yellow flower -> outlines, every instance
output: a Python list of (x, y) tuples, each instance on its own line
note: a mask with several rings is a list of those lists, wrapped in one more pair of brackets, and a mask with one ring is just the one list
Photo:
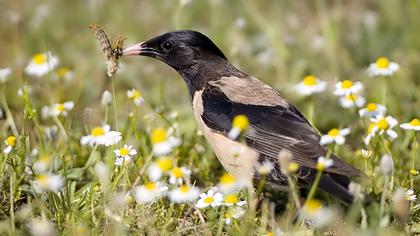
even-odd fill
[(28, 74), (37, 77), (41, 77), (45, 75), (56, 68), (59, 64), (59, 60), (49, 52), (45, 52), (47, 53), (39, 53), (34, 55), (28, 65), (26, 66), (25, 71)]
[(236, 139), (242, 131), (246, 130), (248, 127), (250, 122), (249, 121), (248, 117), (242, 114), (235, 116), (232, 123), (232, 129), (229, 131), (228, 136), (228, 137), (232, 139)]
[(412, 176), (417, 176), (419, 173), (419, 171), (414, 169), (412, 169), (411, 168), (410, 173)]
[(331, 167), (333, 164), (333, 160), (331, 159), (327, 159), (323, 157), (319, 157), (316, 165), (316, 169), (319, 171), (323, 171), (327, 168)]
[(166, 140), (167, 138), (167, 131), (165, 129), (161, 128), (153, 130), (151, 136), (151, 140), (153, 144), (162, 142)]
[(12, 147), (16, 146), (16, 137), (14, 136), (10, 136), (6, 139), (5, 143), (8, 145), (12, 146)]
[(308, 75), (303, 78), (303, 81), (296, 85), (295, 88), (298, 93), (305, 96), (310, 95), (315, 93), (319, 93), (325, 90), (326, 86), (326, 82), (319, 79), (313, 75)]
[(369, 76), (373, 77), (374, 76), (390, 76), (399, 70), (399, 68), (400, 68), (398, 64), (394, 62), (391, 62), (388, 58), (384, 57), (379, 57), (374, 63), (370, 64), (370, 65), (367, 71)]

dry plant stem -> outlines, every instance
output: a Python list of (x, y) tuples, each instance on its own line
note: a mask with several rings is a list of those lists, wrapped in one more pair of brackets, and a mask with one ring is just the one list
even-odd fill
[(113, 101), (114, 109), (115, 121), (115, 125), (116, 131), (120, 131), (119, 130), (118, 113), (116, 97), (115, 84), (115, 80), (116, 79), (112, 78), (112, 93), (114, 98)]

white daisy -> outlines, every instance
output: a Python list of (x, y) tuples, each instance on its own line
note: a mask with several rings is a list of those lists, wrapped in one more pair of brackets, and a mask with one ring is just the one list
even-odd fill
[(62, 103), (57, 103), (53, 105), (53, 106), (50, 110), (50, 115), (53, 116), (66, 116), (68, 115), (68, 111), (72, 110), (74, 107), (74, 102), (70, 101)]
[(181, 140), (176, 138), (172, 136), (169, 132), (162, 128), (160, 128), (152, 131), (151, 137), (151, 141), (153, 145), (153, 152), (156, 156), (160, 156), (169, 154), (173, 149), (181, 144)]
[(176, 167), (171, 170), (170, 170), (169, 174), (170, 178), (169, 179), (169, 183), (175, 185), (179, 185), (183, 184), (184, 180), (189, 178), (191, 174), (191, 170), (185, 167)]
[(228, 137), (231, 139), (237, 139), (238, 137), (241, 133), (242, 132), (248, 128), (249, 124), (249, 120), (247, 116), (241, 114), (235, 116), (232, 122), (232, 127), (228, 134)]
[(374, 117), (380, 115), (384, 115), (386, 112), (386, 107), (380, 104), (374, 103), (368, 103), (365, 107), (359, 110), (359, 115), (362, 117)]
[(420, 120), (417, 118), (412, 119), (409, 123), (405, 123), (400, 125), (401, 128), (407, 130), (411, 130), (420, 131)]
[(340, 145), (344, 144), (345, 140), (345, 136), (346, 136), (351, 133), (349, 128), (340, 129), (334, 128), (335, 129), (331, 129), (326, 135), (322, 135), (320, 140), (320, 144), (323, 145), (330, 144), (335, 142), (336, 144)]
[(174, 164), (172, 159), (168, 157), (162, 157), (160, 158), (149, 166), (147, 170), (147, 174), (150, 180), (151, 179), (152, 181), (156, 181), (160, 179), (164, 173), (169, 171), (169, 170), (173, 169)]
[(33, 182), (33, 186), (36, 192), (49, 191), (57, 192), (61, 190), (64, 184), (64, 179), (62, 176), (49, 173), (45, 173), (47, 174), (41, 174), (37, 176)]
[(194, 201), (199, 197), (200, 193), (199, 189), (196, 187), (191, 186), (183, 185), (170, 191), (169, 196), (170, 201), (175, 203), (190, 202)]
[(371, 123), (368, 128), (368, 135), (365, 137), (364, 142), (367, 145), (374, 136), (378, 134), (378, 135), (382, 135), (386, 133), (389, 138), (391, 141), (398, 137), (398, 135), (392, 128), (396, 126), (399, 123), (396, 119), (391, 116), (389, 116), (383, 117), (383, 115), (379, 115), (374, 118), (370, 118), (371, 122)]
[(118, 166), (127, 165), (131, 160), (137, 153), (136, 149), (131, 146), (133, 145), (124, 145), (123, 148), (118, 149), (114, 150), (114, 155), (115, 153), (116, 157), (114, 164)]
[(144, 101), (143, 97), (142, 96), (141, 92), (135, 89), (132, 89), (127, 91), (127, 97), (131, 99), (136, 106), (140, 106)]
[(323, 171), (327, 168), (331, 167), (333, 165), (333, 161), (332, 159), (328, 159), (322, 156), (320, 157), (319, 157), (317, 161), (316, 168), (319, 171)]
[(131, 145), (129, 145), (125, 144), (122, 148), (114, 150), (114, 154), (118, 157), (132, 157), (136, 155), (137, 153), (136, 149)]
[(411, 201), (415, 202), (417, 199), (417, 198), (416, 194), (415, 194), (413, 189), (408, 189), (405, 193), (407, 201)]
[(344, 96), (339, 98), (340, 105), (344, 108), (351, 108), (355, 106), (361, 108), (359, 107), (363, 107), (365, 104), (366, 99), (363, 97), (359, 95), (355, 94), (350, 94), (346, 96)]
[(26, 66), (25, 71), (28, 74), (39, 78), (47, 74), (51, 71), (52, 71), (58, 66), (59, 62), (58, 58), (54, 56), (53, 56), (51, 52), (47, 52), (45, 53), (39, 53), (34, 55), (28, 65)]
[(363, 88), (363, 84), (360, 82), (354, 82), (350, 80), (344, 80), (336, 83), (335, 87), (336, 87), (334, 94), (340, 96), (347, 96), (351, 94), (356, 94), (360, 92)]
[(5, 83), (8, 79), (8, 78), (11, 73), (11, 69), (9, 68), (0, 68), (0, 83)]
[(53, 160), (50, 155), (44, 154), (42, 154), (38, 159), (38, 160), (34, 162), (33, 167), (36, 173), (43, 173), (47, 171), (50, 167), (52, 163), (52, 159)]
[(138, 203), (151, 203), (158, 199), (159, 198), (165, 195), (168, 189), (168, 187), (163, 184), (159, 182), (150, 182), (140, 186), (134, 187), (134, 194), (135, 198)]
[(64, 67), (60, 67), (52, 74), (51, 79), (54, 81), (66, 81), (64, 82), (72, 81), (74, 76), (72, 71), (68, 68), (63, 66)]
[(315, 199), (310, 199), (312, 200), (307, 200), (304, 205), (300, 211), (300, 217), (301, 217), (306, 220), (307, 223), (316, 228), (320, 228), (325, 226), (332, 222), (334, 219), (334, 214), (332, 210), (322, 205), (320, 201)]
[(234, 176), (227, 173), (224, 173), (221, 177), (217, 186), (217, 190), (218, 189), (223, 193), (230, 193), (235, 192), (245, 187), (248, 183), (244, 180), (239, 180), (235, 177)]
[(303, 81), (296, 85), (295, 88), (298, 93), (305, 96), (311, 95), (315, 93), (320, 93), (326, 90), (326, 82), (319, 79), (312, 75), (307, 75), (309, 76), (304, 77)]
[(244, 209), (241, 207), (235, 207), (233, 208), (229, 208), (225, 215), (224, 221), (226, 225), (228, 225), (232, 223), (233, 219), (238, 219), (242, 217), (245, 213)]
[(400, 69), (399, 65), (398, 64), (394, 62), (390, 62), (388, 58), (385, 57), (381, 57), (377, 59), (375, 63), (370, 64), (369, 69), (368, 67), (367, 72), (370, 77), (379, 76), (390, 76), (392, 75)]
[(202, 193), (200, 194), (200, 198), (197, 203), (196, 206), (198, 208), (203, 208), (211, 206), (212, 207), (217, 207), (221, 205), (223, 200), (223, 195), (220, 193), (215, 193), (213, 189), (209, 189), (207, 193)]
[(81, 137), (81, 143), (82, 145), (86, 145), (88, 144), (92, 146), (95, 145), (103, 145), (108, 146), (113, 145), (117, 143), (122, 139), (121, 134), (120, 132), (114, 131), (110, 131), (110, 127), (109, 125), (105, 125), (101, 127), (96, 127), (91, 130), (91, 134), (86, 136)]
[(11, 152), (16, 145), (16, 140), (17, 140), (15, 136), (10, 136), (3, 142), (6, 144), (6, 148), (3, 149), (3, 153), (8, 154)]
[(227, 206), (231, 206), (235, 205), (238, 206), (242, 206), (246, 204), (246, 201), (239, 201), (239, 199), (236, 193), (230, 193), (225, 195), (223, 204)]

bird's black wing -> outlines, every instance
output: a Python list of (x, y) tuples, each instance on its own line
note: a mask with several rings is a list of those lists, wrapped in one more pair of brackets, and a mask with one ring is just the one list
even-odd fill
[[(326, 149), (319, 144), (320, 137), (316, 130), (312, 127), (301, 113), (292, 105), (284, 106), (279, 105), (275, 106), (269, 106), (250, 104), (245, 104), (232, 101), (219, 87), (211, 85), (207, 85), (202, 93), (203, 109), (202, 119), (208, 127), (220, 133), (226, 135), (231, 128), (231, 122), (236, 115), (243, 114), (247, 116), (250, 122), (250, 126), (244, 136), (248, 145), (262, 154), (276, 161), (279, 153), (282, 149), (287, 149), (292, 153), (294, 161), (300, 165), (311, 169), (315, 168), (318, 157), (326, 155)], [(326, 173), (331, 173), (348, 176), (359, 176), (363, 175), (360, 171), (333, 155), (332, 158), (334, 162), (333, 166), (325, 170)]]

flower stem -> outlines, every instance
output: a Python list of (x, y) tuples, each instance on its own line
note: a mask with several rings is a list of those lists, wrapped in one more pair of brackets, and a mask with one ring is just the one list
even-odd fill
[(316, 193), (322, 174), (322, 171), (318, 170), (316, 177), (311, 187), (309, 194), (307, 196), (306, 201), (311, 200), (314, 196)]
[(114, 99), (113, 100), (114, 109), (115, 117), (115, 125), (116, 131), (119, 131), (118, 122), (117, 104), (116, 97), (115, 84), (115, 80), (116, 79), (112, 78), (112, 94)]

